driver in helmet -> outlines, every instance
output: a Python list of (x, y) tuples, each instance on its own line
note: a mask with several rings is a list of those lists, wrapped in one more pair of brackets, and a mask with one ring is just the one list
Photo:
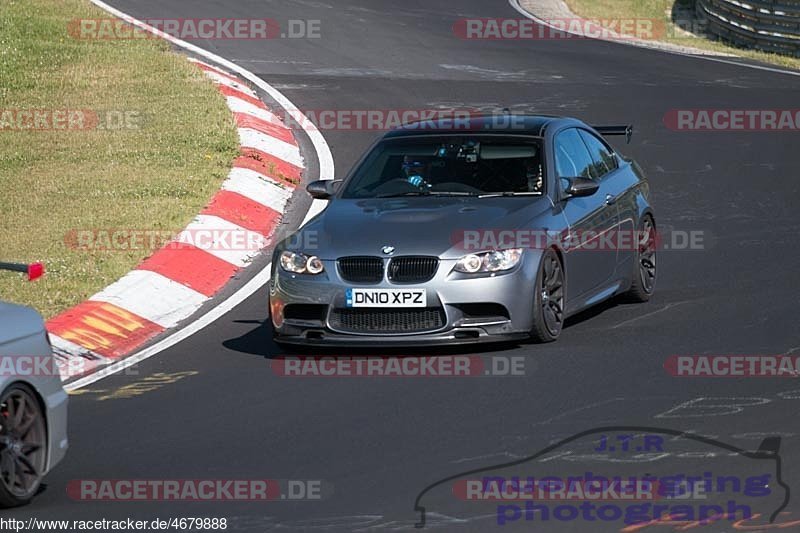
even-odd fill
[(403, 162), (403, 172), (408, 182), (413, 186), (421, 188), (430, 186), (425, 179), (426, 169), (426, 165), (425, 163), (405, 155)]

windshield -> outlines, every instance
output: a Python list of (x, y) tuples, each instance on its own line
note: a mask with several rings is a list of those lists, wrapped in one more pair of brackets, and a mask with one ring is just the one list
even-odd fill
[(369, 198), (403, 196), (473, 196), (506, 194), (511, 195), (541, 195), (543, 188), (543, 173), (539, 140), (509, 140), (475, 137), (466, 138), (443, 137), (439, 138), (413, 139), (395, 139), (382, 142), (375, 147), (348, 182), (342, 194), (343, 198)]

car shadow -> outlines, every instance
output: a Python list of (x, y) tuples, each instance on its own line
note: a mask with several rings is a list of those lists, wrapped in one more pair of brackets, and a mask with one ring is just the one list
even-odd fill
[[(407, 347), (403, 348), (391, 347), (382, 348), (297, 346), (298, 347), (278, 346), (272, 339), (273, 330), (270, 320), (235, 320), (236, 324), (256, 324), (256, 328), (241, 336), (225, 340), (222, 344), (228, 349), (242, 353), (262, 356), (269, 359), (289, 355), (333, 355), (345, 353), (349, 355), (414, 356), (453, 355), (473, 354), (477, 355), (511, 350), (526, 346), (535, 346), (535, 343), (523, 341), (504, 341), (488, 343), (454, 345), (450, 346), (442, 345), (427, 347)], [(615, 297), (597, 304), (566, 319), (564, 326), (565, 330), (582, 323), (620, 305), (629, 305), (620, 297)]]
[(377, 348), (355, 347), (328, 347), (306, 346), (289, 347), (279, 346), (272, 339), (273, 329), (269, 320), (264, 321), (250, 320), (237, 320), (237, 324), (257, 324), (255, 328), (241, 336), (228, 339), (222, 342), (225, 348), (241, 353), (259, 356), (269, 359), (273, 359), (290, 355), (325, 355), (332, 356), (345, 354), (349, 356), (359, 355), (364, 356), (442, 356), (467, 354), (476, 355), (506, 351), (520, 348), (522, 344), (518, 342), (504, 342), (424, 347), (406, 347), (402, 348), (394, 347)]
[(623, 304), (622, 300), (617, 297), (604, 301), (567, 318), (564, 323), (564, 329), (567, 329), (591, 319), (611, 309)]

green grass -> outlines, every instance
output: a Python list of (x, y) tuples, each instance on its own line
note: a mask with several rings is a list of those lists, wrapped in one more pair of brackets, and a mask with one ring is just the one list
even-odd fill
[(133, 127), (113, 130), (47, 131), (0, 130), (0, 261), (44, 261), (47, 273), (44, 279), (28, 284), (15, 274), (0, 272), (0, 299), (31, 305), (49, 317), (77, 303), (121, 277), (151, 251), (79, 251), (65, 244), (65, 234), (71, 230), (92, 229), (180, 230), (204, 206), (226, 176), (237, 151), (236, 127), (222, 97), (201, 72), (159, 40), (75, 40), (68, 32), (68, 22), (78, 18), (109, 18), (85, 0), (0, 0), (0, 110), (81, 109), (128, 112), (136, 117)]
[(724, 53), (733, 53), (746, 58), (773, 64), (794, 69), (800, 69), (800, 59), (796, 58), (730, 46), (722, 42), (712, 40), (683, 31), (671, 22), (671, 14), (675, 7), (684, 9), (693, 14), (693, 0), (564, 0), (573, 12), (582, 17), (596, 20), (602, 24), (603, 20), (638, 18), (662, 20), (666, 23), (666, 37), (660, 40), (668, 43)]

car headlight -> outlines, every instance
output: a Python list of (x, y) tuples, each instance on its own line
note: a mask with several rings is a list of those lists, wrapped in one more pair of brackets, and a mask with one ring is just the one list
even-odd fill
[(280, 264), (283, 270), (293, 273), (300, 274), (310, 274), (314, 275), (319, 274), (324, 271), (324, 266), (320, 258), (316, 256), (308, 256), (302, 253), (287, 251), (283, 251), (280, 256)]
[(522, 257), (523, 248), (514, 248), (512, 249), (498, 250), (473, 254), (469, 254), (459, 259), (455, 265), (454, 270), (459, 272), (466, 273), (498, 272), (514, 268), (519, 262)]

